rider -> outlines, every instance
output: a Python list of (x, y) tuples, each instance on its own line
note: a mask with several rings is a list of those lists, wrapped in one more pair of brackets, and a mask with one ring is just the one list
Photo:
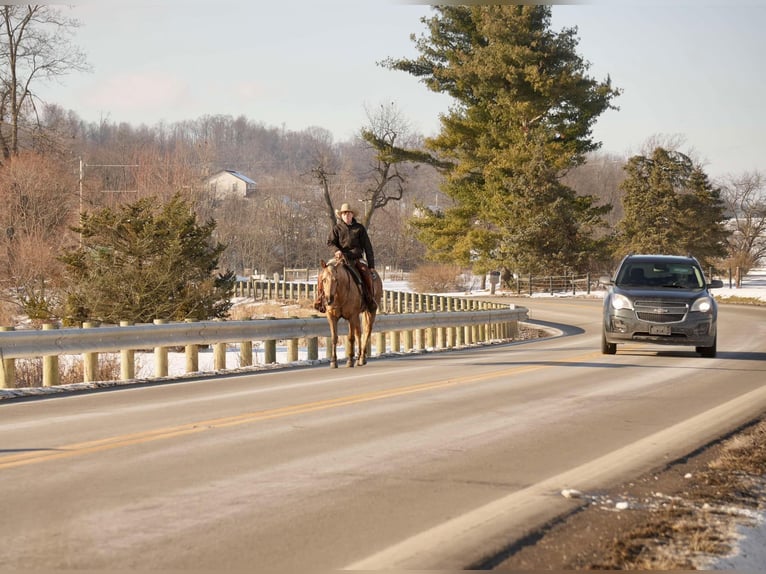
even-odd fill
[[(343, 203), (340, 209), (335, 212), (339, 220), (333, 228), (327, 241), (327, 246), (335, 248), (336, 261), (344, 257), (351, 267), (362, 278), (360, 283), (365, 304), (368, 310), (373, 311), (378, 310), (373, 295), (373, 277), (375, 272), (373, 248), (365, 227), (355, 219), (356, 213), (348, 203)], [(317, 299), (313, 305), (320, 310), (323, 305), (323, 296), (320, 283), (318, 288)]]

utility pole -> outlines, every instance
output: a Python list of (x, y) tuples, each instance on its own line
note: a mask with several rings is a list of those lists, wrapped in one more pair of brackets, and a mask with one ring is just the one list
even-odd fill
[[(82, 218), (83, 212), (83, 187), (84, 169), (84, 165), (82, 157), (80, 155), (79, 162), (79, 209), (78, 226), (81, 225)], [(82, 231), (80, 231), (79, 238), (80, 245), (82, 248)]]

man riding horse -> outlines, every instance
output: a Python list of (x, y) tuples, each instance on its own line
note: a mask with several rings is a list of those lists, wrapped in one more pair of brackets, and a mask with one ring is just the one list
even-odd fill
[[(339, 220), (332, 229), (327, 242), (328, 247), (334, 248), (336, 260), (345, 259), (355, 276), (357, 283), (361, 289), (366, 308), (371, 311), (377, 311), (377, 306), (373, 294), (373, 276), (375, 272), (374, 255), (372, 245), (365, 227), (355, 219), (356, 213), (348, 203), (343, 203), (340, 209), (335, 212)], [(324, 296), (319, 283), (317, 296), (313, 306), (319, 311), (324, 312)]]

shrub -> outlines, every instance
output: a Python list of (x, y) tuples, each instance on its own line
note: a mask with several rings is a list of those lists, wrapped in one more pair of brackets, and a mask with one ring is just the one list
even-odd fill
[(458, 265), (436, 264), (427, 264), (419, 267), (410, 273), (409, 282), (413, 290), (420, 293), (440, 293), (461, 291), (465, 291), (468, 285), (466, 276)]

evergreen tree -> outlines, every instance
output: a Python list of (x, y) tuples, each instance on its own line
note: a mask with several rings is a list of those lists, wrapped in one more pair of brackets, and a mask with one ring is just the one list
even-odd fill
[(81, 244), (63, 255), (69, 286), (63, 315), (67, 323), (95, 320), (111, 323), (127, 320), (144, 323), (159, 319), (173, 320), (223, 318), (230, 308), (234, 281), (234, 273), (215, 274), (219, 258), (226, 246), (211, 240), (216, 223), (212, 220), (200, 225), (188, 203), (177, 195), (161, 206), (155, 198), (144, 198), (115, 210), (108, 208), (82, 215), (80, 225), (75, 231), (81, 234)]
[(707, 175), (684, 154), (659, 147), (652, 152), (651, 157), (637, 156), (630, 158), (626, 167), (627, 177), (620, 186), (625, 194), (623, 198), (624, 218), (618, 223), (615, 255), (621, 256), (633, 252), (677, 254), (692, 254), (708, 265), (716, 258), (725, 256), (728, 233), (725, 228), (724, 204), (720, 196), (720, 191), (711, 184)]
[(453, 199), (454, 206), (438, 213), (427, 209), (413, 222), (433, 259), (473, 265), (479, 271), (502, 266), (527, 273), (555, 265), (582, 267), (598, 247), (593, 234), (610, 206), (596, 207), (594, 197), (577, 195), (559, 180), (568, 169), (583, 162), (587, 153), (600, 147), (591, 137), (592, 125), (619, 92), (612, 87), (609, 79), (599, 83), (586, 75), (589, 65), (577, 53), (576, 29), (565, 29), (558, 33), (550, 30), (550, 6), (483, 5), (435, 7), (436, 16), (424, 19), (430, 34), (415, 41), (420, 57), (414, 60), (387, 60), (386, 66), (420, 77), (429, 89), (451, 95), (457, 102), (441, 119), (441, 133), (426, 143), (437, 155), (450, 162), (444, 192)]

